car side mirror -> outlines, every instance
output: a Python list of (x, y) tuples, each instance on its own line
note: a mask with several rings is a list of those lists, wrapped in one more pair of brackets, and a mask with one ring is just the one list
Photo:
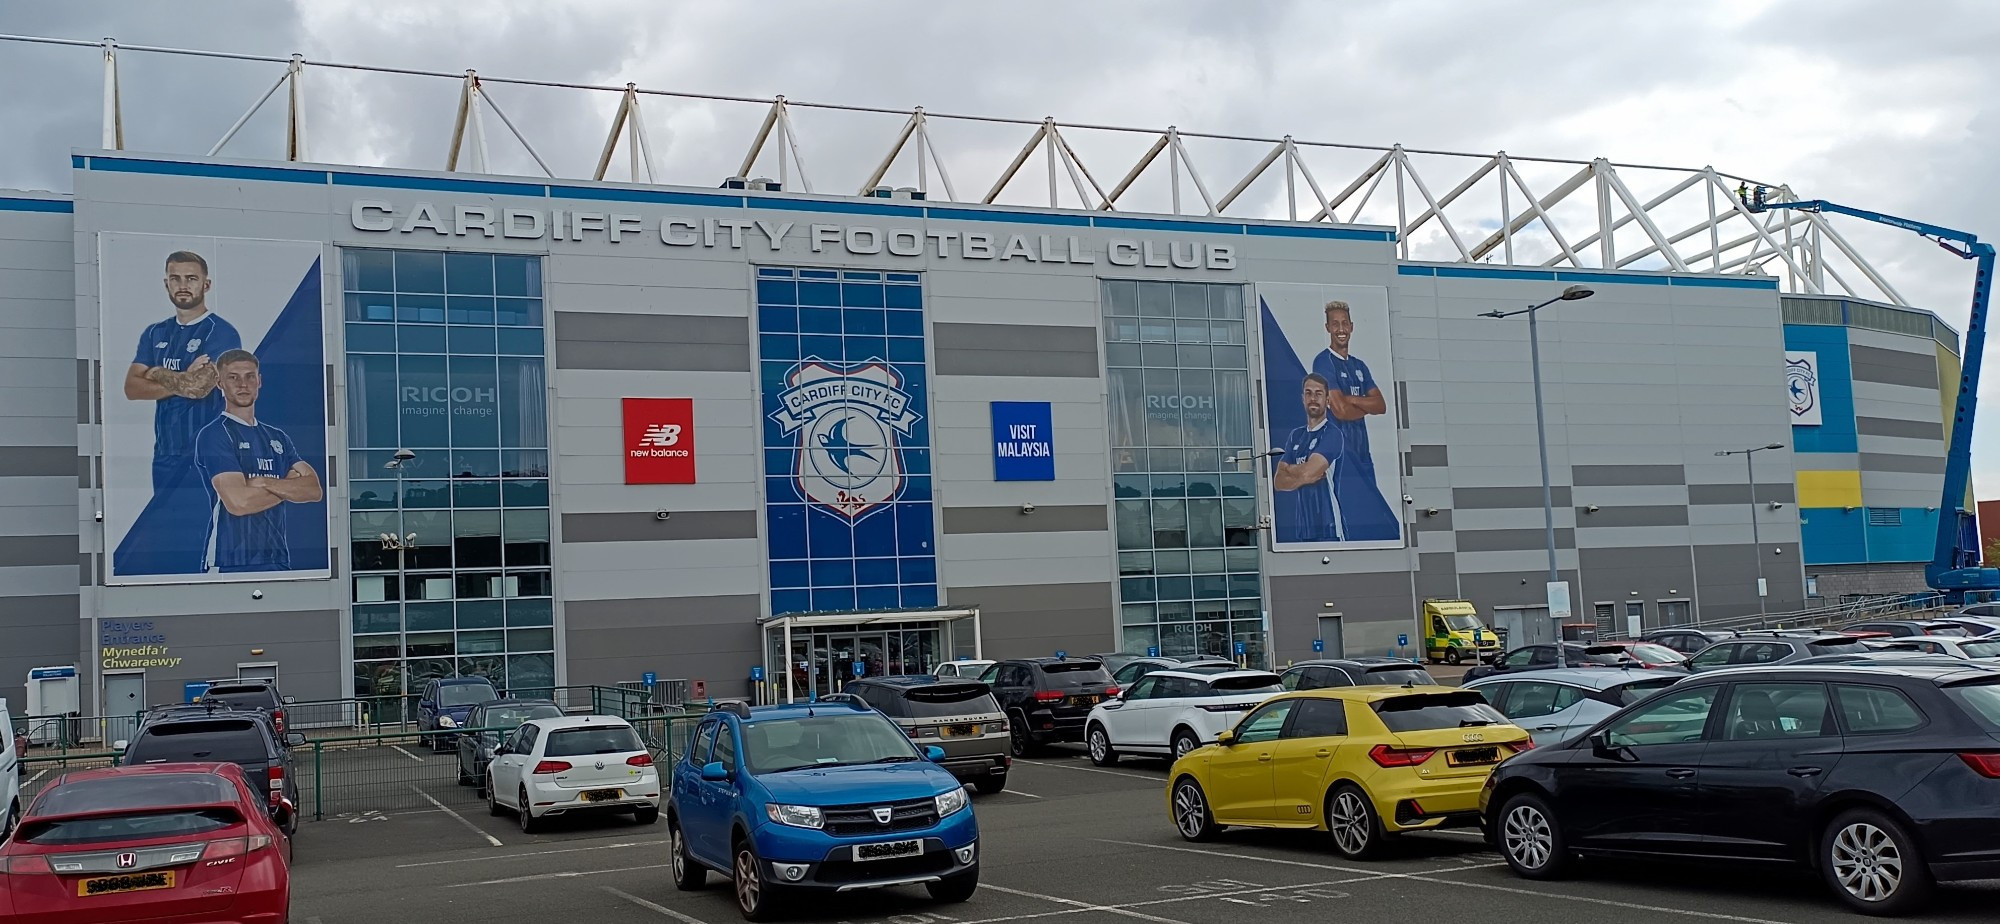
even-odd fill
[(512, 753), (512, 749), (508, 745), (503, 743), (495, 747), (493, 753), (495, 757)]
[(1591, 735), (1588, 740), (1595, 756), (1608, 758), (1617, 756), (1620, 750), (1612, 745), (1608, 730)]
[(925, 748), (924, 753), (927, 760), (934, 763), (942, 763), (946, 757), (946, 753), (943, 748), (936, 746), (929, 746)]
[(287, 747), (299, 747), (306, 744), (306, 736), (301, 732), (286, 732), (283, 739)]
[(703, 780), (713, 782), (720, 782), (730, 780), (731, 774), (722, 762), (709, 762), (701, 767), (700, 775)]
[(1226, 747), (1233, 746), (1237, 740), (1237, 734), (1232, 730), (1223, 730), (1217, 734), (1216, 742), (1219, 746)]
[(288, 695), (281, 698), (283, 702), (288, 705), (295, 704), (297, 701), (295, 696)]
[(112, 749), (117, 752), (122, 752), (128, 749), (129, 742), (124, 739), (120, 739), (113, 742)]

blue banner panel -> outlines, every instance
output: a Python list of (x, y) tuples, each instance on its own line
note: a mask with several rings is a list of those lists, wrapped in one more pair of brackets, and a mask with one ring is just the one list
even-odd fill
[(995, 481), (1053, 481), (1055, 477), (1051, 404), (1047, 402), (1024, 402), (996, 401), (991, 403), (994, 473)]

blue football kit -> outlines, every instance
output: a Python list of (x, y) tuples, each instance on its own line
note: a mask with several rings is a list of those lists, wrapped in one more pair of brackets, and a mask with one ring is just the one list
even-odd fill
[(288, 436), (280, 428), (260, 423), (247, 423), (225, 414), (208, 423), (196, 436), (196, 461), (212, 513), (214, 542), (213, 563), (220, 572), (292, 571), (286, 524), (287, 514), (285, 501), (257, 513), (236, 516), (224, 507), (212, 481), (217, 475), (228, 473), (284, 479), (302, 459)]
[[(1369, 540), (1391, 540), (1400, 538), (1400, 524), (1397, 516), (1382, 495), (1378, 485), (1367, 433), (1367, 421), (1366, 416), (1353, 420), (1332, 419), (1331, 424), (1342, 436), (1342, 450), (1334, 472), (1330, 475), (1336, 502), (1342, 514), (1343, 538), (1350, 541)], [(1364, 361), (1355, 356), (1339, 357), (1326, 348), (1314, 359), (1312, 371), (1327, 380), (1330, 391), (1337, 391), (1350, 398), (1364, 397), (1380, 389)]]
[[(1327, 542), (1340, 540), (1339, 515), (1331, 485), (1335, 470), (1330, 466), (1324, 478), (1288, 491), (1293, 508), (1286, 537), (1290, 542)], [(1339, 432), (1323, 421), (1318, 428), (1296, 427), (1285, 440), (1282, 462), (1294, 465), (1304, 464), (1309, 457), (1317, 455), (1331, 463), (1339, 458)]]
[[(199, 573), (205, 570), (209, 522), (206, 490), (195, 470), (195, 433), (222, 413), (225, 399), (218, 388), (199, 400), (173, 395), (155, 400), (152, 469), (153, 497), (115, 553), (115, 572), (122, 575)], [(243, 348), (237, 328), (211, 311), (186, 325), (173, 316), (148, 326), (140, 335), (132, 363), (149, 368), (161, 368), (185, 373), (203, 356), (213, 362), (227, 351)]]

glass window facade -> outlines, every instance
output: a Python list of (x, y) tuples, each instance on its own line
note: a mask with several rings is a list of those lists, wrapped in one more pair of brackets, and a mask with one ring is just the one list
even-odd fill
[(1240, 285), (1106, 280), (1101, 295), (1105, 342), (1123, 650), (1141, 653), (1157, 645), (1161, 654), (1236, 656), (1236, 642), (1252, 666), (1269, 666), (1260, 567), (1255, 474), (1248, 465), (1224, 461), (1250, 455), (1254, 422), (1244, 287)]
[(938, 602), (925, 325), (921, 281), (917, 274), (759, 267), (757, 279), (757, 320), (764, 419), (762, 436), (773, 614), (934, 607)]
[[(541, 258), (530, 256), (348, 248), (342, 252), (347, 407), (349, 513), (355, 696), (414, 694), (432, 677), (480, 675), (509, 691), (528, 694), (555, 684), (546, 357)], [(398, 462), (399, 449), (415, 455)]]

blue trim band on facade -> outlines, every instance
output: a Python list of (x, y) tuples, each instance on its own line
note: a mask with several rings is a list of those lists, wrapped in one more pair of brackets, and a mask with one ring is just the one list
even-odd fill
[(1087, 227), (1091, 224), (1091, 216), (1064, 214), (1042, 214), (1004, 210), (989, 210), (929, 207), (924, 210), (930, 218), (945, 220), (1040, 224)]
[(745, 207), (755, 209), (877, 215), (918, 218), (923, 218), (923, 210), (917, 207), (889, 205), (866, 202), (846, 202), (755, 197), (746, 197)]
[(483, 193), (543, 198), (548, 196), (548, 187), (541, 184), (529, 184), (487, 180), (457, 179), (433, 177), (410, 177), (389, 175), (336, 172), (332, 174), (332, 185), (343, 186)]
[(1595, 272), (1558, 271), (1554, 274), (1557, 282), (1592, 282), (1602, 284), (1656, 285), (1665, 286), (1671, 284), (1672, 277), (1661, 275), (1638, 275)]
[(1398, 275), (1473, 278), (1490, 278), (1544, 281), (1593, 282), (1600, 284), (1687, 286), (1721, 288), (1777, 289), (1777, 278), (1743, 277), (1685, 276), (1632, 272), (1617, 272), (1536, 270), (1465, 265), (1433, 266), (1398, 264)]
[(72, 169), (88, 169), (90, 164), (90, 158), (80, 155), (72, 155)]
[(0, 211), (55, 213), (72, 213), (74, 209), (73, 203), (65, 200), (58, 200), (0, 197)]
[(1489, 268), (1465, 266), (1430, 267), (1433, 272), (1426, 274), (1441, 277), (1469, 277), (1553, 281), (1557, 280), (1557, 274), (1552, 271)]
[(160, 175), (188, 176), (323, 185), (327, 182), (327, 173), (322, 171), (220, 164), (196, 164), (179, 162), (97, 157), (88, 158), (88, 169), (111, 172)]
[(1767, 289), (1777, 290), (1778, 286), (1778, 277), (1738, 277), (1730, 276), (1708, 277), (1675, 276), (1671, 277), (1673, 285), (1680, 286)]
[(1244, 226), (1248, 236), (1297, 237), (1344, 240), (1355, 240), (1393, 242), (1397, 239), (1393, 231), (1309, 225), (1303, 226), (1291, 226), (1251, 224)]
[(1245, 226), (1241, 224), (1168, 219), (1094, 217), (1091, 222), (1095, 227), (1118, 228), (1138, 230), (1175, 231), (1195, 233), (1245, 234)]
[(739, 208), (744, 206), (744, 196), (614, 188), (605, 188), (559, 185), (550, 185), (547, 190), (550, 198), (569, 198), (602, 201), (614, 201), (725, 208)]

